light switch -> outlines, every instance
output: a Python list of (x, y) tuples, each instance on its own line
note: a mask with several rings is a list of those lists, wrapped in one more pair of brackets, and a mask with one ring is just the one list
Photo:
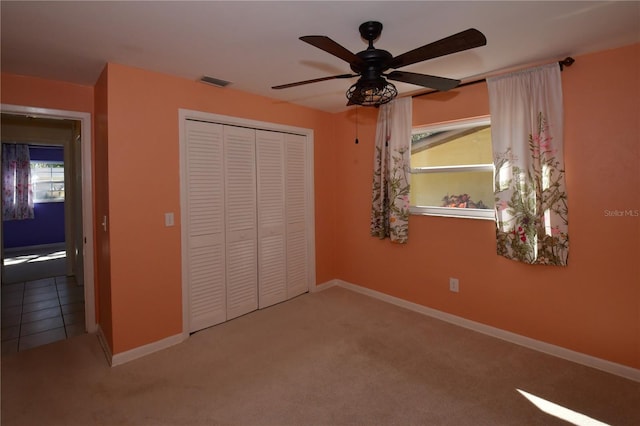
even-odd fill
[(174, 226), (174, 213), (170, 212), (169, 213), (165, 213), (165, 226), (168, 227)]

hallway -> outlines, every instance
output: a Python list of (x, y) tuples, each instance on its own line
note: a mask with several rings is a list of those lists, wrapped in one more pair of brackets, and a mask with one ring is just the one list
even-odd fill
[(2, 355), (13, 353), (85, 333), (84, 288), (77, 285), (75, 278), (64, 276), (65, 259), (54, 248), (36, 253), (9, 254), (5, 260), (5, 279), (2, 284), (1, 304), (2, 330)]

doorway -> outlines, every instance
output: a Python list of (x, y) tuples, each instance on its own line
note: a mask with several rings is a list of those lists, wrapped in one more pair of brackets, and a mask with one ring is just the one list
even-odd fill
[[(19, 333), (21, 350), (34, 346), (35, 339), (22, 339), (21, 335), (29, 335), (30, 331), (41, 332), (54, 342), (56, 332), (45, 333), (39, 328), (57, 329), (58, 337), (66, 338), (80, 333), (96, 331), (94, 278), (93, 273), (93, 218), (91, 180), (91, 119), (88, 113), (7, 105), (2, 105), (3, 122), (8, 116), (20, 120), (29, 120), (36, 126), (43, 123), (60, 123), (59, 127), (71, 126), (73, 136), (63, 150), (64, 180), (65, 195), (64, 208), (64, 235), (61, 244), (51, 244), (37, 245), (27, 252), (5, 249), (5, 238), (3, 234), (1, 255), (3, 300), (2, 312), (3, 322), (3, 351), (12, 349), (10, 344), (5, 344), (12, 333)], [(5, 262), (22, 264), (25, 279), (20, 286), (15, 277), (7, 273)], [(10, 318), (13, 322), (22, 317), (23, 321), (17, 328), (4, 320)], [(45, 140), (41, 147), (55, 145), (55, 140)], [(7, 309), (6, 300), (12, 300), (15, 306)], [(39, 320), (38, 315), (46, 316), (47, 321)], [(17, 350), (18, 341), (11, 340)], [(25, 303), (18, 307), (19, 298)], [(24, 313), (23, 306), (31, 306)], [(52, 317), (57, 308), (59, 314)], [(34, 307), (43, 308), (33, 312)], [(32, 320), (25, 324), (24, 319)], [(15, 315), (20, 310), (21, 316)]]

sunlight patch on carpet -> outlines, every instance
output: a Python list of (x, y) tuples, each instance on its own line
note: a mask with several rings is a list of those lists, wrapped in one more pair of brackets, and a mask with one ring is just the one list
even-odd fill
[(4, 259), (4, 265), (7, 266), (15, 265), (24, 263), (28, 263), (39, 262), (58, 259), (66, 257), (66, 251), (58, 251), (50, 253), (37, 255), (39, 254), (22, 255), (13, 257), (8, 257)]
[(575, 425), (582, 426), (611, 426), (606, 423), (597, 420), (547, 400), (534, 395), (519, 389), (515, 389), (533, 404), (542, 411), (548, 414)]

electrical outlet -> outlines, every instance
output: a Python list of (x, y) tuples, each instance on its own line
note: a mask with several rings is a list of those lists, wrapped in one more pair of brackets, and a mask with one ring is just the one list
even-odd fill
[(450, 278), (449, 281), (449, 287), (451, 292), (455, 292), (458, 293), (459, 291), (459, 280), (456, 278)]

